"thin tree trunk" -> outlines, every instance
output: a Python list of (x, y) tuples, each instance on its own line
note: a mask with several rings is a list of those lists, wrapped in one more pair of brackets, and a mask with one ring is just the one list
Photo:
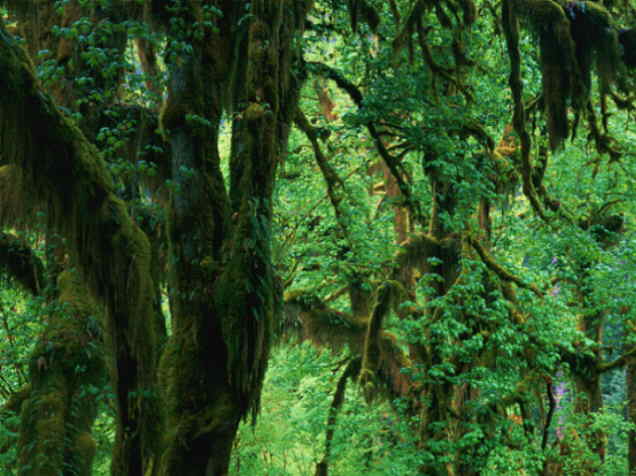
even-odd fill
[[(627, 413), (628, 421), (633, 424), (636, 424), (636, 357), (630, 357), (626, 366), (626, 384), (627, 406)], [(636, 430), (632, 429), (629, 433), (628, 440), (628, 467), (630, 475), (636, 474)]]

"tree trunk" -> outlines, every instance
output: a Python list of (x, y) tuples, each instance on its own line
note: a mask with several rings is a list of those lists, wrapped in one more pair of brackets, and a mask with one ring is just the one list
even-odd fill
[[(626, 369), (626, 384), (627, 406), (627, 413), (628, 421), (633, 424), (636, 424), (636, 357), (630, 357), (627, 362)], [(636, 474), (636, 430), (632, 429), (629, 433), (628, 440), (628, 464), (629, 474)]]
[(70, 121), (61, 115), (48, 96), (40, 90), (25, 53), (7, 33), (2, 24), (0, 28), (0, 150), (4, 159), (22, 171), (24, 195), (48, 210), (49, 224), (65, 238), (72, 262), (77, 262), (93, 294), (105, 307), (106, 340), (113, 358), (112, 379), (117, 405), (117, 436), (112, 471), (116, 476), (142, 475), (147, 461), (152, 459), (160, 424), (157, 395), (154, 386), (158, 347), (153, 302), (155, 290), (150, 264), (150, 247), (146, 236), (131, 219), (123, 202), (115, 196), (113, 184), (96, 150)]
[[(228, 472), (230, 453), (240, 419), (258, 411), (261, 387), (267, 363), (274, 312), (275, 290), (270, 248), (271, 232), (271, 201), (276, 167), (286, 146), (288, 130), (297, 104), (300, 83), (292, 74), (291, 68), (297, 57), (292, 41), (301, 31), (310, 2), (297, 2), (293, 8), (284, 2), (260, 1), (251, 3), (251, 17), (247, 28), (235, 26), (244, 13), (242, 1), (224, 8), (215, 30), (207, 31), (202, 40), (171, 30), (170, 35), (178, 41), (188, 41), (192, 53), (171, 56), (170, 44), (166, 58), (170, 73), (169, 93), (162, 117), (162, 124), (171, 143), (173, 192), (170, 203), (171, 301), (174, 329), (161, 363), (161, 380), (166, 393), (167, 433), (159, 472), (160, 476), (225, 476)], [(230, 164), (230, 189), (228, 194), (221, 172), (217, 141), (222, 109), (229, 104), (235, 113)], [(184, 11), (182, 18), (191, 22), (196, 12)]]
[(30, 373), (31, 389), (28, 397), (22, 405), (20, 435), (18, 442), (19, 476), (75, 475), (88, 476), (92, 475), (92, 462), (95, 451), (95, 443), (91, 435), (91, 428), (97, 413), (97, 400), (89, 397), (91, 388), (102, 386), (105, 382), (106, 373), (103, 352), (98, 343), (99, 323), (89, 321), (98, 315), (97, 307), (89, 297), (80, 277), (75, 273), (67, 271), (61, 274), (59, 282), (60, 296), (59, 301), (49, 314), (46, 328), (31, 356), (30, 363)]

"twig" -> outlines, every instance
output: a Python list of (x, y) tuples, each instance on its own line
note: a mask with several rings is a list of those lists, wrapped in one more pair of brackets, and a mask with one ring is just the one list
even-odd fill
[(552, 420), (556, 407), (556, 399), (553, 392), (552, 387), (552, 383), (550, 379), (548, 379), (546, 384), (546, 388), (548, 397), (549, 408), (544, 427), (543, 432), (541, 449), (545, 451), (548, 441), (549, 429), (551, 425)]

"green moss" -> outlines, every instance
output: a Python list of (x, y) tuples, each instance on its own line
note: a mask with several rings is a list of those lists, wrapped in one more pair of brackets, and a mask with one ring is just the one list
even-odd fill
[(549, 0), (512, 0), (511, 2), (515, 11), (531, 20), (535, 24), (537, 28), (543, 28), (547, 29), (554, 24), (561, 22), (565, 20), (565, 13), (557, 1)]
[[(120, 408), (128, 407), (129, 392), (138, 396), (133, 408), (140, 411), (118, 412), (118, 444), (138, 446), (141, 436), (147, 439), (144, 448), (119, 448), (115, 455), (138, 451), (149, 454), (157, 435), (156, 402), (142, 397), (145, 391), (153, 388), (156, 368), (155, 315), (152, 301), (156, 291), (151, 275), (149, 245), (147, 239), (132, 221), (123, 203), (115, 198), (113, 183), (97, 150), (66, 117), (62, 116), (50, 98), (41, 91), (28, 58), (22, 48), (8, 35), (0, 21), (0, 88), (3, 98), (11, 98), (0, 119), (0, 141), (3, 145), (3, 159), (19, 168), (23, 177), (23, 188), (47, 213), (50, 227), (66, 239), (71, 260), (83, 271), (90, 292), (104, 305), (110, 344), (118, 365), (113, 367), (113, 384)], [(37, 368), (41, 356), (52, 369), (47, 358), (49, 350), (43, 347), (31, 368)], [(128, 373), (121, 378), (115, 371), (124, 367)], [(28, 116), (33, 127), (21, 127)], [(123, 438), (124, 429), (135, 436)], [(129, 463), (114, 461), (116, 465)], [(55, 352), (64, 352), (62, 346)]]
[(20, 435), (18, 450), (21, 467), (21, 476), (57, 475), (73, 467), (74, 474), (89, 475), (94, 451), (90, 449), (90, 429), (96, 414), (96, 400), (85, 397), (84, 392), (87, 388), (104, 385), (105, 369), (95, 326), (89, 321), (96, 318), (99, 309), (91, 298), (84, 281), (79, 273), (66, 270), (58, 278), (59, 302), (50, 306), (46, 329), (32, 352), (29, 369), (32, 388), (22, 408)]
[(559, 2), (550, 0), (511, 0), (515, 14), (528, 20), (539, 39), (543, 85), (543, 97), (552, 149), (558, 148), (569, 133), (567, 109), (570, 105), (579, 111), (585, 110), (589, 102), (591, 83), (591, 71), (595, 68), (600, 80), (601, 95), (607, 94), (611, 84), (619, 80), (621, 67), (619, 39), (610, 14), (601, 4), (589, 1), (569, 2), (563, 7)]

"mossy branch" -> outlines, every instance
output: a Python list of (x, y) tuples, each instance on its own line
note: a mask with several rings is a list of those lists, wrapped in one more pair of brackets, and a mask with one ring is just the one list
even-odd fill
[(603, 363), (599, 363), (596, 370), (600, 373), (604, 373), (626, 365), (629, 359), (636, 355), (636, 347), (634, 347), (616, 359), (610, 362)]
[(523, 102), (523, 83), (521, 77), (521, 54), (519, 44), (519, 31), (518, 20), (515, 14), (515, 2), (511, 0), (503, 0), (502, 5), (502, 23), (511, 65), (511, 71), (509, 77), (509, 83), (512, 93), (514, 105), (513, 120), (513, 126), (519, 137), (521, 146), (521, 173), (523, 181), (523, 192), (529, 200), (533, 209), (542, 219), (546, 218), (542, 207), (538, 199), (532, 180), (533, 171), (530, 157), (531, 147), (531, 139), (526, 127), (526, 114)]
[[(65, 237), (73, 260), (79, 264), (93, 294), (103, 302), (107, 310), (107, 326), (112, 354), (118, 357), (113, 367), (113, 385), (119, 408), (118, 440), (122, 442), (117, 459), (122, 465), (135, 460), (127, 457), (131, 453), (150, 454), (157, 443), (157, 413), (153, 399), (143, 398), (144, 392), (154, 387), (157, 347), (152, 327), (154, 288), (150, 267), (150, 249), (148, 240), (128, 214), (125, 204), (116, 197), (112, 180), (94, 146), (88, 142), (78, 128), (60, 113), (49, 96), (42, 92), (34, 75), (30, 61), (15, 39), (8, 34), (0, 21), (0, 154), (22, 171), (23, 186), (48, 213), (50, 227)], [(139, 410), (132, 413), (130, 395), (138, 395), (135, 404)]]
[(283, 323), (281, 331), (288, 334), (294, 330), (299, 333), (302, 339), (307, 339), (317, 346), (330, 348), (338, 351), (347, 344), (353, 353), (360, 353), (364, 345), (364, 338), (367, 328), (367, 319), (357, 318), (347, 313), (336, 310), (327, 306), (323, 300), (309, 292), (300, 290), (286, 293), (284, 298), (286, 318)]
[(375, 307), (367, 325), (362, 360), (362, 367), (360, 373), (360, 382), (364, 389), (367, 400), (371, 400), (375, 377), (380, 366), (381, 354), (380, 336), (382, 329), (384, 320), (389, 313), (396, 290), (394, 283), (384, 283), (379, 288), (377, 294), (377, 301)]
[[(413, 196), (409, 185), (404, 178), (401, 165), (398, 159), (389, 152), (384, 144), (381, 136), (373, 122), (367, 122), (366, 126), (382, 159), (386, 164), (397, 183), (403, 198), (405, 204), (409, 210), (414, 220), (420, 224), (424, 224), (424, 217), (422, 213), (418, 202)], [(329, 66), (319, 62), (308, 62), (307, 65), (310, 71), (334, 81), (336, 85), (348, 94), (352, 100), (359, 108), (363, 108), (363, 96), (358, 87), (343, 76), (340, 72)]]
[(536, 285), (532, 284), (528, 284), (499, 265), (486, 249), (475, 239), (469, 236), (468, 240), (486, 266), (498, 276), (501, 280), (512, 282), (520, 287), (531, 291), (539, 297), (544, 297), (544, 293), (538, 289)]
[(346, 78), (337, 70), (323, 63), (317, 62), (307, 62), (307, 67), (309, 71), (321, 76), (322, 76), (335, 82), (338, 87), (347, 93), (352, 100), (359, 108), (363, 107), (363, 96), (358, 87)]
[(421, 271), (426, 266), (428, 266), (427, 259), (436, 255), (436, 251), (442, 247), (448, 245), (448, 241), (438, 239), (429, 234), (423, 233), (418, 233), (405, 240), (401, 245), (395, 257), (395, 262), (398, 268), (396, 272), (404, 271), (412, 268), (416, 268)]
[(327, 187), (327, 192), (335, 213), (337, 221), (341, 230), (345, 236), (349, 236), (345, 211), (342, 206), (342, 201), (344, 197), (344, 182), (338, 175), (327, 159), (322, 150), (318, 141), (318, 135), (315, 129), (311, 126), (304, 113), (298, 108), (294, 121), (297, 127), (306, 135), (310, 142), (313, 150), (316, 161), (321, 171)]

